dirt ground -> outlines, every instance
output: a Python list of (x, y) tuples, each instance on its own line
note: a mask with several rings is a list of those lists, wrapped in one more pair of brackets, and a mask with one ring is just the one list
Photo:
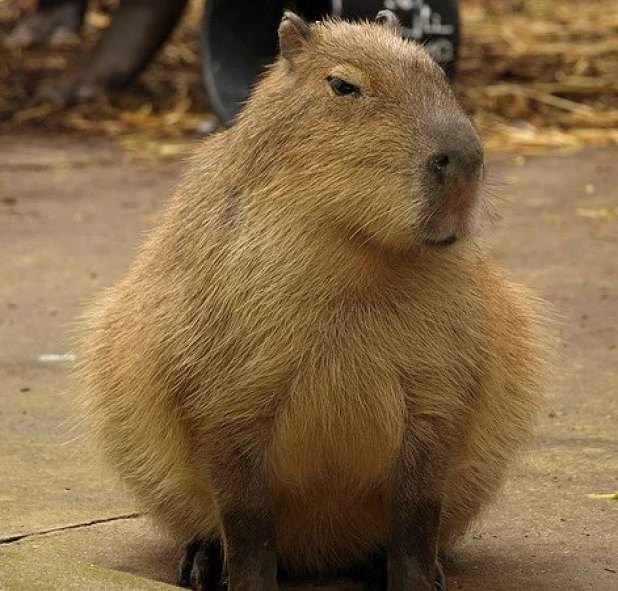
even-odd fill
[[(172, 190), (184, 165), (177, 161), (137, 161), (108, 141), (29, 135), (0, 136), (0, 450), (0, 589), (164, 589), (173, 583), (177, 549), (153, 530), (146, 519), (136, 514), (132, 500), (100, 466), (71, 419), (71, 404), (65, 390), (71, 364), (69, 330), (85, 299), (121, 277), (153, 215)], [(559, 370), (540, 418), (536, 443), (513, 474), (498, 503), (470, 534), (447, 568), (451, 590), (618, 590), (618, 500), (588, 496), (618, 491), (618, 150), (608, 149), (532, 159), (489, 157), (489, 189), (505, 217), (495, 229), (496, 254), (515, 278), (535, 289), (554, 306), (561, 338)]]

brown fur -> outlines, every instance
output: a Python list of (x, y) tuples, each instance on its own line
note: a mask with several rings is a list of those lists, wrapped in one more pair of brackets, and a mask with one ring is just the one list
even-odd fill
[[(424, 456), (442, 458), (440, 549), (448, 549), (494, 496), (516, 451), (529, 439), (543, 368), (544, 340), (530, 295), (504, 278), (477, 235), (484, 207), (472, 185), (459, 188), (467, 207), (458, 207), (455, 192), (439, 207), (426, 180), (425, 161), (448, 128), (473, 133), (441, 73), (421, 48), (402, 40), (386, 26), (330, 22), (313, 25), (307, 38), (293, 36), (289, 56), (280, 58), (260, 84), (235, 127), (206, 141), (198, 150), (189, 172), (126, 277), (106, 294), (87, 316), (81, 353), (80, 384), (98, 441), (146, 510), (182, 541), (225, 534), (221, 519), (236, 506), (255, 514), (272, 515), (278, 557), (291, 567), (327, 570), (356, 561), (389, 544), (396, 495), (432, 487), (432, 472), (421, 469)], [(332, 72), (362, 87), (368, 94), (361, 99), (334, 96), (324, 80)], [(452, 247), (423, 247), (424, 238), (440, 238), (454, 230), (460, 238)], [(397, 473), (407, 474), (399, 494), (394, 491)]]

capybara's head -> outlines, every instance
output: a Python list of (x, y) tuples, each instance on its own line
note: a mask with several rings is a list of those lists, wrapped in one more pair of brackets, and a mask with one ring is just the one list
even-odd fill
[(279, 27), (280, 57), (258, 85), (239, 121), (239, 131), (252, 146), (254, 174), (268, 176), (273, 187), (285, 182), (287, 208), (296, 206), (321, 223), (335, 222), (351, 234), (389, 249), (405, 250), (419, 246), (444, 248), (470, 233), (479, 207), (479, 189), (483, 168), (483, 148), (474, 127), (457, 102), (442, 70), (422, 47), (402, 37), (394, 14), (383, 10), (374, 22), (357, 24), (335, 20), (309, 24), (293, 13), (286, 13)]

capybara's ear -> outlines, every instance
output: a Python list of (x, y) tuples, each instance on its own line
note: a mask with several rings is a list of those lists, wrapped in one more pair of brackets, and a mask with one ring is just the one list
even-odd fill
[(285, 58), (291, 61), (300, 53), (307, 42), (311, 32), (308, 24), (298, 15), (290, 11), (286, 11), (281, 22), (278, 30), (281, 55)]
[(377, 24), (378, 23), (393, 29), (395, 32), (400, 33), (401, 31), (401, 24), (398, 18), (392, 11), (388, 10), (383, 10), (377, 13), (376, 20)]

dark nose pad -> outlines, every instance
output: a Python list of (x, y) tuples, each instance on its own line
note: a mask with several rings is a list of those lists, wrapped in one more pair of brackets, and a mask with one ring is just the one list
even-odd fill
[(479, 179), (482, 173), (484, 155), (482, 145), (474, 127), (467, 119), (462, 119), (443, 120), (432, 128), (433, 133), (435, 150), (429, 157), (428, 166), (431, 173), (436, 179), (442, 181), (451, 180), (455, 181)]
[(429, 167), (438, 180), (444, 180), (464, 177), (470, 179), (481, 177), (483, 166), (483, 152), (480, 146), (474, 145), (468, 148), (456, 149), (447, 151), (439, 152), (430, 158)]

